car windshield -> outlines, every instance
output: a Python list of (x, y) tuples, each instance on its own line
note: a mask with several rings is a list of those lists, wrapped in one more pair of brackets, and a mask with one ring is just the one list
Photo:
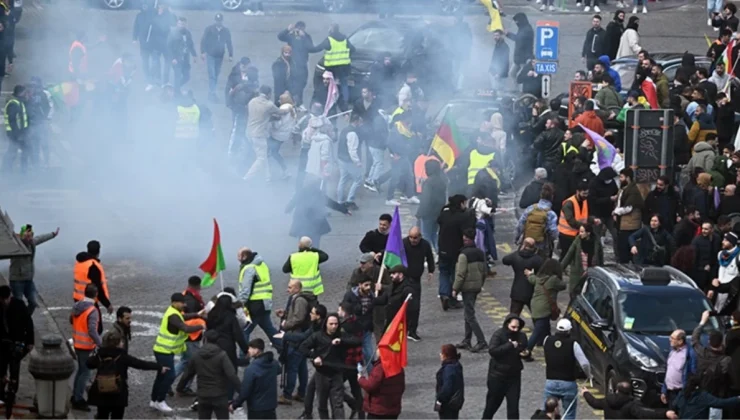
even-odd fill
[(377, 54), (384, 53), (389, 53), (394, 56), (403, 54), (403, 35), (396, 30), (390, 28), (378, 27), (370, 27), (368, 28), (360, 29), (349, 37), (350, 43), (357, 49), (365, 53)]
[(488, 121), (493, 113), (498, 111), (498, 107), (493, 104), (488, 105), (478, 102), (470, 102), (466, 103), (458, 103), (450, 104), (440, 113), (435, 121), (436, 124), (441, 124), (444, 118), (454, 122), (458, 129), (464, 132), (477, 132), (484, 121)]
[(622, 89), (628, 89), (632, 85), (634, 78), (636, 67), (637, 62), (624, 62), (620, 63), (615, 63), (610, 67), (619, 73)]
[[(675, 287), (670, 293), (654, 292), (620, 292), (618, 296), (619, 322), (625, 331), (666, 335), (677, 329), (681, 329), (689, 333), (698, 325), (703, 312), (712, 309), (709, 303), (702, 293), (696, 289)], [(714, 328), (719, 328), (715, 318), (710, 318), (710, 322)]]

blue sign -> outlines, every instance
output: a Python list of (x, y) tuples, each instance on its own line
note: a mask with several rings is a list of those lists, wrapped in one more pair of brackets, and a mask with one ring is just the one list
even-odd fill
[(536, 60), (557, 61), (559, 57), (559, 51), (558, 47), (559, 41), (559, 23), (551, 21), (538, 21), (536, 25), (535, 56)]
[(535, 66), (534, 71), (539, 74), (555, 74), (557, 71), (557, 62), (535, 62)]

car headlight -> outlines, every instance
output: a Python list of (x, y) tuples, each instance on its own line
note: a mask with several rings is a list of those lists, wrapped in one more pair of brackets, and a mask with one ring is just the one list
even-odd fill
[(654, 368), (658, 367), (658, 362), (652, 358), (646, 355), (639, 351), (629, 344), (626, 345), (630, 359), (639, 365), (645, 367), (650, 368)]

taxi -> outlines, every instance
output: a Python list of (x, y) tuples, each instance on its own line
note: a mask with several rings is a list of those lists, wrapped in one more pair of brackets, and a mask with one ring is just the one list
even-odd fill
[[(676, 328), (685, 330), (689, 341), (692, 330), (699, 324), (703, 312), (712, 309), (709, 301), (691, 278), (671, 266), (657, 267), (629, 265), (611, 265), (589, 268), (576, 296), (567, 308), (565, 316), (572, 321), (574, 338), (578, 341), (591, 364), (594, 379), (603, 386), (604, 393), (613, 392), (619, 380), (630, 380), (634, 397), (642, 400), (643, 404), (654, 407), (660, 406), (660, 390), (665, 377), (666, 363), (670, 351), (669, 336)], [(715, 318), (711, 318), (702, 340), (706, 340), (706, 331), (710, 329), (724, 329)]]

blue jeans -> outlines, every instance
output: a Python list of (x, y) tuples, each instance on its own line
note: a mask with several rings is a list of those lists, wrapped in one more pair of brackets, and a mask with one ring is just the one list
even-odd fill
[(155, 360), (160, 366), (169, 367), (168, 371), (164, 373), (158, 370), (152, 387), (151, 396), (151, 401), (158, 402), (165, 401), (167, 393), (174, 382), (176, 378), (175, 367), (175, 354), (167, 354), (154, 352)]
[(714, 13), (718, 14), (721, 13), (723, 4), (723, 0), (707, 0), (707, 10), (708, 18), (712, 18)]
[(401, 158), (391, 163), (391, 178), (387, 190), (386, 200), (391, 200), (394, 198), (394, 194), (397, 188), (405, 197), (411, 197), (415, 195), (415, 186), (413, 177), (413, 173), (410, 162), (406, 158)]
[[(348, 202), (354, 202), (357, 189), (361, 184), (363, 179), (362, 176), (362, 168), (354, 163), (342, 161), (339, 161), (340, 176), (337, 188), (337, 202), (341, 203)], [(345, 201), (345, 196), (344, 191), (348, 182), (351, 182)]]
[(531, 351), (536, 346), (541, 346), (545, 338), (550, 335), (550, 320), (549, 317), (533, 319), (534, 329), (528, 341), (527, 349)]
[(91, 371), (88, 368), (86, 363), (92, 351), (90, 350), (83, 350), (75, 349), (75, 354), (76, 352), (78, 365), (73, 384), (73, 400), (78, 402), (84, 400), (84, 395), (87, 384), (89, 380)]
[(372, 147), (368, 147), (369, 152), (372, 157), (373, 162), (369, 170), (369, 173), (367, 177), (368, 181), (375, 183), (383, 172), (384, 168), (385, 149), (374, 148)]
[(36, 298), (37, 294), (34, 281), (32, 280), (14, 280), (9, 282), (10, 287), (14, 298), (22, 300), (25, 295), (29, 312), (31, 315), (38, 306)]
[(455, 263), (451, 263), (441, 260), (439, 262), (439, 285), (438, 294), (442, 297), (451, 297), (453, 279), (455, 272)]
[[(179, 377), (184, 371), (187, 364), (192, 358), (195, 353), (200, 347), (200, 342), (186, 341), (186, 351), (180, 355), (180, 359), (175, 368), (175, 378)], [(185, 388), (189, 387), (192, 381), (189, 381), (185, 386)]]
[(296, 379), (298, 379), (298, 386), (297, 395), (303, 398), (306, 393), (306, 388), (308, 381), (308, 372), (306, 358), (303, 354), (298, 351), (297, 347), (291, 346), (288, 349), (286, 365), (287, 376), (283, 393), (284, 397), (288, 399), (292, 399), (292, 394), (296, 384)]
[(372, 360), (377, 347), (374, 339), (373, 331), (365, 331), (363, 337), (362, 345), (363, 357), (363, 362), (367, 369), (368, 374), (372, 366)]
[(271, 311), (267, 311), (257, 316), (251, 315), (252, 323), (247, 326), (244, 331), (244, 336), (246, 341), (249, 342), (251, 333), (258, 324), (260, 327), (267, 336), (275, 348), (280, 348), (281, 344), (281, 340), (273, 338), (273, 336), (278, 333), (271, 321)]
[(215, 94), (216, 92), (217, 81), (222, 65), (223, 61), (223, 57), (217, 57), (209, 55), (206, 55), (206, 60), (208, 76), (209, 86), (209, 94)]
[[(571, 420), (576, 418), (577, 401), (578, 387), (575, 381), (550, 380), (546, 380), (544, 394), (544, 398), (545, 402), (549, 397), (554, 397), (560, 399), (562, 402), (563, 419), (567, 419)], [(565, 410), (568, 410), (566, 414)]]
[(284, 159), (280, 153), (280, 149), (284, 143), (272, 138), (267, 138), (267, 154), (268, 158), (272, 158), (276, 162), (280, 168), (283, 176), (286, 174), (286, 167)]
[(422, 218), (418, 219), (420, 230), (421, 228), (422, 237), (428, 241), (432, 247), (435, 252), (438, 252), (438, 224), (435, 216), (431, 218)]

